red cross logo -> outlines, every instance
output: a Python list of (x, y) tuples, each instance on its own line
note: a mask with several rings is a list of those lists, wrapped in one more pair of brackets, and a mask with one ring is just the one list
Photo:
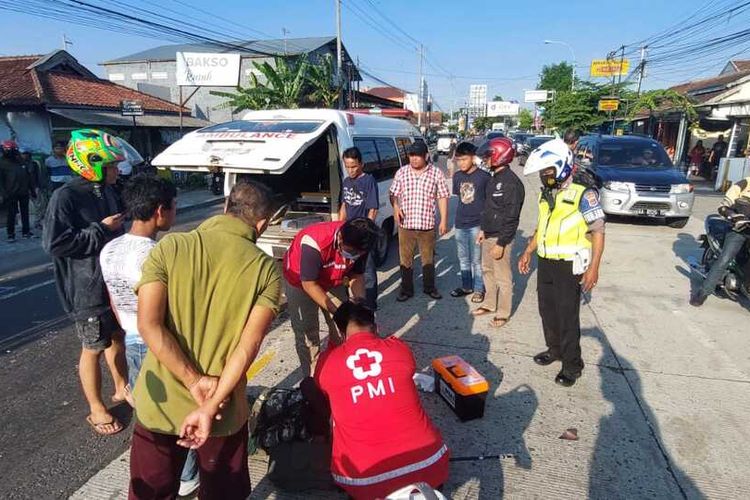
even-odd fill
[(363, 380), (369, 377), (379, 376), (382, 370), (381, 365), (383, 358), (382, 354), (377, 351), (371, 351), (365, 348), (357, 349), (355, 353), (347, 358), (346, 365), (353, 372), (353, 376), (358, 380)]

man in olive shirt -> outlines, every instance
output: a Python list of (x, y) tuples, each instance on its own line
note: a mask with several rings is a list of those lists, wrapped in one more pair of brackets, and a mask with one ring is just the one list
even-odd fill
[(247, 426), (248, 410), (245, 398), (246, 374), (279, 307), (281, 280), (276, 263), (254, 244), (263, 231), (271, 214), (271, 192), (259, 183), (244, 182), (234, 186), (227, 200), (225, 214), (210, 218), (192, 232), (168, 234), (154, 248), (142, 267), (142, 278), (138, 285), (138, 328), (149, 350), (134, 388), (137, 418), (131, 450), (130, 498), (176, 498), (180, 473), (189, 448), (197, 448), (200, 477), (199, 499), (244, 499), (251, 493), (247, 462)]

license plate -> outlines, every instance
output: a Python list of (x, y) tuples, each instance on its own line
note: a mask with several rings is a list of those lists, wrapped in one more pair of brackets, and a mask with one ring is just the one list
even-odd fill
[(644, 209), (639, 211), (639, 215), (651, 217), (657, 217), (661, 215), (661, 211), (656, 209)]

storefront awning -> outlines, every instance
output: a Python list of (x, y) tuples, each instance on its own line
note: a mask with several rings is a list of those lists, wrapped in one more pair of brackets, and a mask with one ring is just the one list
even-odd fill
[[(47, 110), (51, 113), (88, 126), (133, 127), (133, 118), (128, 116), (122, 116), (119, 112), (89, 109), (59, 108)], [(136, 117), (135, 122), (137, 127), (170, 128), (180, 128), (180, 117), (177, 115), (147, 114)], [(211, 125), (210, 122), (189, 116), (182, 116), (182, 127), (192, 129), (202, 128)]]

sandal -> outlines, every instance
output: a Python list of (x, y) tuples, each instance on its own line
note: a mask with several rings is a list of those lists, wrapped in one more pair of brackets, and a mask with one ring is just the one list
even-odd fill
[(474, 293), (471, 299), (472, 304), (473, 303), (480, 303), (484, 302), (485, 294), (481, 292), (477, 292), (475, 293)]
[(467, 290), (459, 287), (451, 291), (450, 294), (451, 296), (456, 298), (465, 296), (470, 294), (474, 291), (472, 290)]
[[(124, 428), (120, 422), (113, 417), (109, 422), (105, 422), (95, 423), (90, 415), (86, 416), (86, 420), (92, 428), (94, 432), (102, 436), (110, 436), (121, 432)], [(113, 430), (109, 431), (106, 430), (106, 426), (111, 426)]]
[(508, 319), (495, 317), (490, 321), (490, 325), (495, 328), (500, 328), (504, 326), (509, 321)]
[(471, 315), (476, 317), (481, 316), (495, 312), (493, 311), (492, 311), (487, 308), (483, 307), (479, 307), (471, 312)]

